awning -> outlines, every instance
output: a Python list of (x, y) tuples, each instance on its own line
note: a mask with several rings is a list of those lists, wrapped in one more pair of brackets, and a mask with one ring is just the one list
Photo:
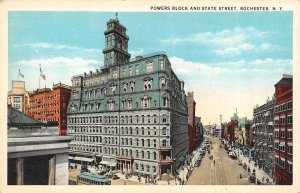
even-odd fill
[(267, 124), (271, 126), (273, 125), (273, 121), (271, 121)]
[(116, 165), (116, 162), (110, 162), (109, 161), (108, 166), (113, 167), (117, 166)]
[(290, 164), (293, 164), (293, 162), (289, 160), (286, 161)]
[(99, 164), (104, 165), (106, 165), (110, 162), (106, 161), (101, 161)]
[(79, 157), (75, 157), (74, 160), (79, 161), (91, 162), (95, 159), (91, 158)]
[(81, 161), (91, 162), (95, 160), (92, 158), (82, 158)]
[(70, 160), (74, 159), (74, 157), (72, 156), (68, 156), (69, 161)]
[(275, 119), (273, 120), (279, 120), (279, 117), (277, 116), (273, 118)]

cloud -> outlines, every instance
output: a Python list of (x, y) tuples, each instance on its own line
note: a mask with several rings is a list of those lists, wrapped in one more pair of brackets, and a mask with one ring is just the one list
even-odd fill
[(271, 58), (259, 59), (249, 61), (241, 60), (228, 62), (210, 63), (205, 63), (188, 61), (178, 57), (174, 56), (169, 58), (173, 69), (177, 74), (187, 76), (193, 77), (197, 77), (201, 75), (204, 76), (212, 76), (224, 74), (224, 73), (229, 74), (233, 74), (238, 75), (236, 74), (250, 73), (271, 74), (275, 72), (284, 72), (292, 70), (292, 59), (275, 59)]
[(85, 48), (74, 46), (67, 45), (61, 44), (56, 44), (44, 42), (41, 42), (37, 43), (29, 43), (24, 45), (32, 48), (45, 49), (60, 50), (64, 50), (66, 49), (76, 51), (94, 52), (98, 52), (102, 51), (100, 49), (90, 48)]
[(268, 43), (264, 43), (260, 45), (260, 49), (264, 50), (268, 50), (272, 48), (273, 45), (272, 45)]
[(213, 53), (214, 51), (217, 55), (224, 56), (230, 56), (237, 55), (244, 51), (247, 51), (252, 50), (256, 47), (252, 44), (246, 43), (239, 45), (235, 47), (230, 47), (222, 49), (213, 50)]
[(219, 67), (211, 67), (207, 65), (201, 63), (195, 62), (187, 61), (181, 58), (176, 57), (172, 57), (170, 58), (169, 58), (173, 69), (175, 72), (176, 73), (184, 75), (190, 75), (190, 76), (202, 74), (207, 75), (215, 75), (223, 72), (227, 72), (227, 70), (223, 68)]
[(57, 68), (61, 67), (62, 68), (69, 68), (86, 67), (92, 65), (97, 65), (102, 63), (94, 59), (84, 59), (80, 57), (69, 58), (65, 57), (54, 57), (52, 58), (45, 58), (28, 60), (24, 60), (15, 62), (15, 64), (23, 65), (29, 67), (36, 67), (40, 64), (42, 64), (42, 66), (46, 66), (48, 68)]
[(284, 67), (288, 68), (289, 66), (291, 69), (292, 65), (292, 60), (290, 59), (279, 59), (267, 58), (265, 59), (257, 59), (252, 63), (254, 64), (261, 67), (265, 66), (280, 67)]
[(187, 43), (204, 44), (218, 46), (225, 47), (238, 45), (247, 42), (247, 40), (252, 39), (256, 37), (260, 37), (264, 35), (270, 33), (266, 31), (261, 31), (255, 28), (250, 26), (250, 27), (243, 28), (239, 27), (236, 27), (232, 29), (227, 29), (217, 32), (206, 32), (194, 34), (190, 35), (186, 37), (177, 38), (173, 38), (162, 40), (160, 41), (163, 43), (174, 44), (183, 43)]
[(129, 52), (131, 55), (131, 57), (135, 57), (143, 54), (144, 53), (144, 49), (141, 49), (141, 48), (137, 50), (130, 50)]

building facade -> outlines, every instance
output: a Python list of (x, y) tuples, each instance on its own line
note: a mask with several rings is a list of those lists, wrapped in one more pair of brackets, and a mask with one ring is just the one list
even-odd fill
[(195, 114), (196, 102), (194, 101), (193, 92), (188, 92), (187, 95), (188, 114), (188, 126), (189, 144), (189, 153), (191, 154), (196, 148), (196, 131), (195, 118)]
[(253, 124), (252, 120), (248, 120), (245, 125), (245, 132), (246, 142), (246, 146), (248, 149), (252, 149), (253, 147), (254, 138), (253, 137)]
[(7, 104), (18, 110), (22, 112), (25, 112), (26, 106), (27, 105), (29, 101), (29, 97), (28, 93), (25, 88), (25, 81), (12, 81), (12, 90), (8, 92), (7, 99)]
[(273, 135), (274, 129), (273, 123), (274, 115), (274, 99), (270, 100), (268, 99), (266, 103), (260, 106), (257, 105), (254, 109), (253, 113), (254, 147), (255, 147), (253, 153), (254, 160), (259, 166), (260, 167), (272, 177), (274, 173), (274, 160), (273, 143), (274, 139)]
[(68, 108), (68, 135), (74, 136), (75, 140), (71, 142), (69, 151), (72, 156), (94, 157), (99, 164), (114, 169), (156, 176), (174, 171), (183, 163), (188, 153), (188, 132), (187, 128), (188, 122), (186, 97), (184, 89), (184, 82), (179, 80), (173, 71), (170, 63), (165, 53), (156, 53), (144, 56), (139, 56), (131, 60), (128, 51), (128, 42), (129, 38), (126, 34), (126, 29), (117, 18), (107, 21), (107, 29), (104, 33), (105, 37), (104, 60), (104, 66), (94, 72), (86, 73), (72, 77), (72, 92)]
[(60, 135), (66, 135), (67, 127), (67, 109), (70, 97), (71, 91), (71, 87), (67, 85), (61, 83), (57, 83), (59, 84), (54, 84), (52, 90), (49, 88), (39, 89), (29, 94), (30, 99), (29, 104), (26, 109), (26, 113), (33, 118), (43, 122), (57, 122), (60, 131)]
[(7, 170), (7, 185), (68, 185), (68, 145), (72, 138), (68, 136), (58, 136), (59, 132), (58, 127), (50, 127), (46, 124), (36, 120), (13, 108), (8, 105), (8, 114), (7, 121), (8, 125), (7, 136), (7, 149), (8, 153)]
[(291, 75), (284, 75), (282, 79), (275, 85), (275, 99), (274, 122), (274, 140), (275, 162), (275, 179), (277, 184), (285, 185), (289, 185), (293, 184), (293, 79)]

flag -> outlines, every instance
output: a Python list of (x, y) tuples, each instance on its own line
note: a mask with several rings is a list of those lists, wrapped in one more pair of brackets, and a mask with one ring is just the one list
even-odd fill
[(40, 66), (40, 75), (45, 81), (46, 79), (46, 77), (41, 68), (41, 63)]
[(20, 68), (19, 71), (19, 76), (23, 78), (24, 78), (24, 74), (21, 73)]

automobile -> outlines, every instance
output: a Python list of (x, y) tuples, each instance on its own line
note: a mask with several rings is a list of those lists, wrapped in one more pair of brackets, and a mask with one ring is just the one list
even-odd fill
[(235, 153), (233, 152), (229, 152), (229, 156), (234, 159), (237, 159), (237, 157)]
[(256, 177), (254, 173), (252, 173), (249, 178), (250, 183), (255, 183)]
[(238, 165), (242, 165), (242, 160), (239, 160)]
[(197, 161), (195, 164), (195, 167), (199, 167), (200, 166), (200, 162)]
[(81, 168), (81, 172), (90, 172), (90, 170), (86, 168)]
[(112, 179), (115, 180), (121, 178), (119, 176), (115, 174), (115, 175), (112, 176)]

